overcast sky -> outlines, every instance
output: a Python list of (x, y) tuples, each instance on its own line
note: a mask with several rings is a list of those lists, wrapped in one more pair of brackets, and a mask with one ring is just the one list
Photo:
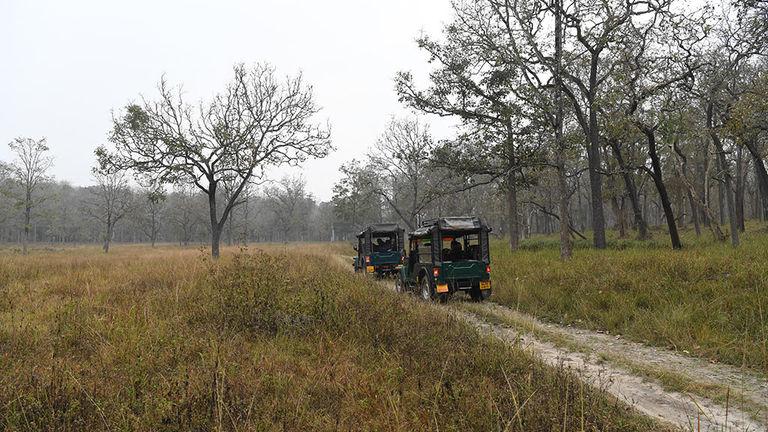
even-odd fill
[(302, 72), (315, 89), (317, 101), (323, 108), (320, 120), (330, 119), (336, 152), (325, 160), (307, 163), (304, 168), (309, 190), (319, 199), (329, 200), (340, 162), (364, 155), (366, 147), (373, 143), (392, 114), (404, 114), (393, 91), (393, 76), (399, 70), (411, 70), (423, 75), (428, 69), (425, 54), (417, 49), (414, 40), (422, 31), (435, 36), (450, 18), (450, 0), (336, 0), (168, 1), (0, 0), (0, 155), (0, 161), (12, 159), (6, 144), (16, 136), (47, 137), (55, 159), (54, 176), (77, 185), (89, 184), (94, 148), (106, 141), (112, 111), (143, 94), (154, 98), (156, 85), (163, 72), (173, 84), (182, 83), (190, 101), (207, 97), (223, 88), (230, 76), (233, 63), (268, 61), (283, 74)]

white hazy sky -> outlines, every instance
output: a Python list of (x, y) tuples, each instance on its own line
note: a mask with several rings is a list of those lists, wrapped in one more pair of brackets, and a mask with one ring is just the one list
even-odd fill
[[(106, 141), (112, 111), (141, 95), (156, 97), (155, 87), (163, 72), (173, 84), (183, 84), (190, 102), (207, 97), (223, 88), (236, 62), (269, 61), (283, 74), (304, 73), (306, 80), (314, 86), (317, 100), (322, 107), (321, 120), (330, 119), (337, 151), (325, 160), (306, 163), (303, 170), (309, 189), (318, 199), (329, 200), (340, 162), (364, 155), (366, 147), (373, 143), (392, 114), (404, 114), (393, 90), (393, 76), (399, 70), (411, 70), (423, 75), (429, 67), (413, 41), (422, 31), (435, 36), (451, 16), (449, 0), (255, 0), (249, 1), (147, 0), (117, 1), (97, 0), (0, 0), (0, 161), (12, 160), (6, 143), (18, 136), (47, 136), (55, 158), (54, 176), (77, 185), (89, 184), (94, 148)], [(280, 177), (283, 172), (273, 172), (272, 177)]]

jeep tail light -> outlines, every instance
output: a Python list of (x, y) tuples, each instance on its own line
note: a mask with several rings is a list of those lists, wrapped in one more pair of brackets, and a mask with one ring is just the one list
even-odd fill
[(486, 271), (489, 275), (491, 273), (491, 269), (490, 265), (487, 265), (486, 267)]
[(438, 267), (434, 267), (436, 268), (433, 268), (433, 275), (436, 279), (438, 277), (440, 273), (440, 269)]

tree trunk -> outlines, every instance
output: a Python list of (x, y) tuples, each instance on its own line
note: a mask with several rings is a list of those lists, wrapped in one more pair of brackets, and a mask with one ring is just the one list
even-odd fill
[(719, 154), (716, 157), (716, 165), (719, 175), (719, 180), (717, 185), (718, 203), (718, 209), (719, 221), (720, 225), (725, 225), (725, 200), (724, 179), (721, 177), (724, 171)]
[(22, 241), (22, 254), (27, 256), (28, 252), (29, 237), (30, 229), (29, 231), (30, 223), (30, 209), (25, 207), (24, 224), (24, 233)]
[(651, 160), (652, 172), (651, 177), (657, 189), (661, 200), (664, 213), (667, 223), (673, 249), (682, 249), (682, 244), (679, 235), (671, 203), (666, 186), (663, 181), (661, 164), (656, 145), (655, 135), (655, 131), (651, 128), (641, 125), (640, 127), (642, 131), (646, 136), (648, 143), (649, 156)]
[(209, 211), (211, 234), (211, 255), (214, 260), (217, 260), (220, 256), (221, 226), (220, 226), (217, 214), (217, 204), (216, 199), (217, 183), (212, 179), (208, 179), (209, 181), (208, 199), (209, 203)]
[(724, 181), (724, 190), (726, 206), (729, 220), (729, 227), (731, 231), (731, 242), (734, 247), (739, 246), (740, 242), (738, 225), (736, 215), (735, 202), (732, 187), (732, 181), (730, 172), (722, 145), (716, 133), (712, 134), (715, 144), (715, 148), (717, 152), (720, 166), (722, 170)]
[(687, 178), (688, 177), (682, 176), (683, 181), (689, 189), (689, 194), (692, 194), (694, 199), (698, 201), (700, 207), (705, 217), (709, 222), (707, 225), (713, 233), (713, 237), (718, 241), (723, 242), (725, 241), (725, 237), (716, 219), (708, 205), (704, 201)]
[(509, 246), (511, 251), (515, 251), (519, 248), (520, 234), (518, 213), (517, 190), (516, 177), (515, 172), (516, 164), (513, 129), (511, 121), (509, 118), (506, 123), (507, 129), (507, 134), (506, 138), (508, 161), (509, 162), (506, 185), (508, 218)]
[(590, 182), (593, 236), (594, 246), (599, 249), (606, 249), (605, 220), (603, 202), (601, 164), (599, 127), (597, 115), (597, 100), (599, 53), (593, 52), (590, 63), (589, 80), (587, 99), (589, 103), (588, 110), (588, 125), (586, 133), (587, 143), (588, 169)]
[(30, 230), (31, 219), (32, 199), (32, 192), (29, 185), (25, 193), (24, 212), (24, 234), (22, 244), (22, 252), (23, 256), (28, 254), (28, 249)]
[(232, 246), (233, 244), (233, 219), (231, 213), (227, 221), (227, 246)]
[[(249, 239), (248, 221), (249, 217), (249, 200), (247, 196), (244, 203), (243, 233), (243, 245), (248, 247)], [(331, 242), (335, 240), (335, 234), (334, 236), (333, 225), (332, 228)]]
[(745, 217), (744, 212), (745, 184), (743, 150), (740, 146), (737, 150), (736, 171), (735, 200), (735, 212), (738, 228), (741, 233), (745, 232)]
[(109, 220), (108, 219), (107, 223), (104, 241), (103, 248), (104, 253), (108, 253), (110, 249), (111, 240), (113, 236), (113, 228), (114, 230), (113, 223)]
[(673, 144), (673, 149), (680, 162), (680, 168), (679, 175), (686, 187), (686, 193), (690, 207), (696, 235), (697, 237), (701, 236), (700, 216), (701, 212), (697, 203), (694, 197), (697, 193), (694, 187), (688, 179), (688, 162), (687, 158), (679, 146), (679, 140), (676, 138)]
[(618, 232), (620, 239), (624, 239), (627, 237), (626, 232), (626, 227), (625, 223), (623, 205), (615, 195), (611, 199), (611, 203), (614, 214), (616, 218), (616, 228)]
[(638, 230), (638, 240), (647, 240), (651, 238), (650, 232), (647, 224), (643, 216), (642, 209), (640, 205), (638, 191), (631, 173), (631, 169), (627, 164), (621, 152), (620, 144), (615, 140), (610, 140), (609, 143), (618, 162), (633, 211), (634, 222)]
[(680, 195), (678, 203), (678, 209), (677, 213), (681, 216), (678, 217), (679, 229), (684, 231), (686, 228), (686, 220), (685, 201), (685, 197), (681, 196)]
[(762, 206), (762, 219), (768, 219), (768, 172), (762, 159), (762, 156), (759, 151), (756, 142), (752, 140), (748, 140), (745, 144), (751, 155), (752, 155), (756, 173), (758, 188), (757, 188)]
[[(569, 199), (564, 157), (565, 152), (561, 144), (558, 149), (556, 160), (558, 199), (558, 211), (560, 215), (560, 256), (562, 260), (569, 260), (572, 256), (572, 244), (570, 236), (570, 228), (571, 222), (569, 208)], [(563, 142), (562, 133), (559, 133), (558, 142)]]
[(518, 215), (518, 211), (517, 190), (515, 182), (516, 181), (514, 172), (510, 171), (508, 177), (506, 194), (507, 193), (508, 228), (509, 234), (509, 246), (511, 251), (515, 251), (519, 249), (519, 241), (520, 237)]
[(569, 210), (569, 194), (567, 184), (567, 177), (565, 161), (566, 146), (563, 137), (563, 126), (564, 110), (562, 72), (562, 48), (563, 44), (562, 17), (562, 0), (555, 0), (556, 5), (555, 18), (555, 110), (555, 161), (557, 177), (558, 209), (560, 216), (560, 254), (561, 260), (569, 260), (572, 256), (572, 246), (570, 235), (571, 220)]
[(578, 229), (583, 230), (585, 226), (584, 222), (583, 211), (582, 193), (581, 184), (581, 180), (580, 175), (577, 179), (576, 191), (577, 197), (577, 213), (579, 221), (578, 222)]
[(695, 201), (689, 187), (687, 191), (687, 196), (691, 210), (696, 236), (699, 237), (701, 236), (701, 231), (699, 209)]
[(599, 249), (606, 249), (605, 220), (603, 202), (601, 165), (600, 150), (596, 110), (590, 108), (590, 127), (588, 135), (587, 151), (588, 155), (588, 169), (590, 182), (592, 217), (593, 239), (594, 246)]
[(739, 231), (736, 216), (735, 202), (733, 193), (731, 173), (719, 135), (713, 126), (713, 107), (711, 102), (707, 107), (707, 127), (714, 146), (717, 159), (719, 163), (719, 167), (723, 175), (724, 183), (724, 191), (726, 204), (729, 216), (729, 222), (731, 233), (731, 242), (734, 247), (738, 246), (740, 242), (739, 237)]
[(752, 198), (752, 204), (753, 208), (752, 213), (752, 218), (762, 221), (764, 220), (763, 209), (761, 201), (760, 190), (760, 186), (757, 180), (756, 180), (751, 198)]
[(217, 224), (213, 224), (211, 232), (211, 255), (213, 259), (218, 259), (220, 256), (220, 244), (221, 230)]
[(696, 174), (697, 178), (701, 179), (701, 182), (696, 185), (700, 203), (699, 209), (701, 210), (701, 219), (704, 224), (708, 226), (710, 225), (712, 221), (710, 213), (711, 213), (709, 205), (709, 179), (710, 159), (708, 154), (708, 150), (706, 148), (703, 162), (698, 163), (696, 168), (697, 170)]

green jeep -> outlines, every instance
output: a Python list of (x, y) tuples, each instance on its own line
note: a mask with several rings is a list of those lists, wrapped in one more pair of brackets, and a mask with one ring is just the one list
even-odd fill
[(401, 292), (410, 291), (416, 293), (424, 300), (445, 302), (454, 293), (460, 291), (467, 292), (473, 300), (482, 301), (491, 296), (489, 234), (491, 230), (478, 217), (447, 217), (423, 222), (421, 227), (409, 234), (409, 253), (396, 281), (396, 291)]
[(357, 235), (357, 244), (354, 248), (358, 255), (354, 258), (353, 265), (356, 272), (363, 272), (381, 277), (387, 275), (395, 275), (404, 259), (404, 247), (405, 231), (397, 224), (389, 223), (371, 225)]

